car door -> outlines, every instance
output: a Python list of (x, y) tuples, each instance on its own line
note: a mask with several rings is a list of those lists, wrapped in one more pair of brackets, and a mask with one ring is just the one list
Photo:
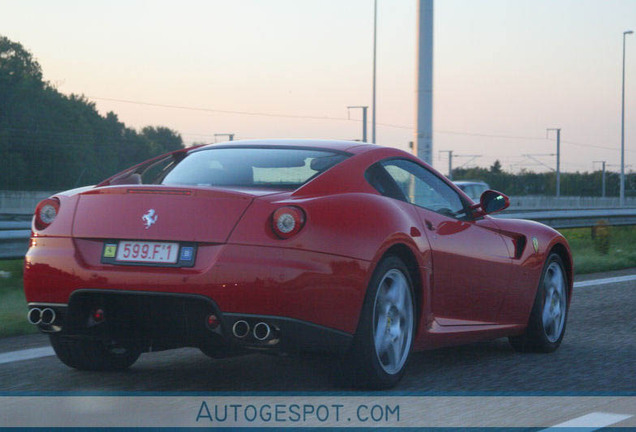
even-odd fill
[(509, 271), (511, 260), (508, 249), (503, 239), (494, 229), (493, 222), (487, 217), (476, 221), (466, 215), (467, 204), (453, 188), (430, 170), (412, 161), (404, 159), (391, 159), (380, 162), (386, 171), (397, 184), (406, 199), (414, 205), (432, 249), (432, 312), (440, 325), (458, 325), (491, 323), (495, 322), (510, 280)]

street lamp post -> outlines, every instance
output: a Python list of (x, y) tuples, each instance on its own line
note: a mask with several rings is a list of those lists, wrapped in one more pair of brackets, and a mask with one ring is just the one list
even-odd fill
[[(374, 0), (374, 12), (373, 35), (373, 61), (372, 84), (372, 138), (371, 142), (376, 145), (376, 78), (377, 36), (377, 0)], [(366, 138), (364, 141), (366, 142)]]
[(621, 108), (621, 162), (620, 185), (620, 206), (623, 207), (625, 203), (625, 163), (624, 132), (624, 122), (625, 100), (625, 45), (626, 35), (633, 34), (633, 30), (628, 30), (623, 32), (623, 40), (622, 75), (622, 85)]

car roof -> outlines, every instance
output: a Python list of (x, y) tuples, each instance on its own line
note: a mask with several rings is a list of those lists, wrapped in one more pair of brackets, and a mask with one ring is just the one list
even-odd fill
[(301, 139), (256, 139), (254, 140), (243, 140), (229, 141), (206, 145), (202, 148), (227, 147), (256, 146), (289, 147), (299, 147), (316, 148), (354, 153), (360, 153), (380, 146), (355, 141), (339, 140)]

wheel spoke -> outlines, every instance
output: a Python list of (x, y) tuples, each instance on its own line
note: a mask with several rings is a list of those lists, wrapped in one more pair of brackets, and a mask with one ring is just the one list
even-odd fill
[(376, 325), (375, 336), (374, 341), (377, 352), (381, 352), (385, 350), (386, 340), (387, 340), (386, 335), (386, 317), (381, 317), (378, 321)]
[(560, 318), (561, 314), (561, 307), (559, 302), (557, 302), (554, 307), (553, 310), (553, 315), (555, 319), (556, 320), (558, 320)]
[(391, 344), (389, 351), (393, 352), (391, 356), (393, 360), (391, 363), (391, 366), (394, 367), (398, 366), (398, 363), (401, 362), (401, 358), (402, 352), (400, 345), (396, 341)]
[(386, 278), (383, 285), (384, 288), (383, 293), (383, 301), (387, 302), (388, 303), (394, 303), (395, 291), (395, 280), (391, 278)]
[(546, 300), (546, 304), (544, 306), (542, 318), (543, 324), (547, 332), (547, 329), (553, 320), (553, 318), (549, 305)]
[(554, 291), (558, 291), (561, 280), (561, 275), (559, 271), (553, 270), (549, 278), (551, 287)]
[(408, 287), (404, 279), (400, 279), (395, 283), (396, 293), (395, 305), (401, 310), (404, 308), (404, 304), (406, 299), (406, 293), (409, 288)]

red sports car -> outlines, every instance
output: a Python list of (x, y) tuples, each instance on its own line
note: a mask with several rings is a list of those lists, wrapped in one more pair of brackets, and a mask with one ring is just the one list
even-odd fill
[(508, 207), (508, 197), (489, 189), (476, 204), (439, 173), (415, 157), (397, 149), (346, 141), (252, 140), (183, 149), (137, 165), (96, 185), (59, 193), (38, 204), (33, 221), (33, 233), (25, 262), (24, 281), (29, 321), (48, 334), (58, 358), (68, 366), (85, 370), (127, 369), (144, 352), (192, 346), (215, 358), (252, 350), (282, 352), (316, 350), (341, 354), (344, 375), (355, 386), (386, 388), (399, 382), (411, 351), (506, 337), (517, 351), (554, 351), (563, 339), (572, 287), (572, 260), (567, 241), (553, 229), (530, 221), (494, 219), (488, 215)]

